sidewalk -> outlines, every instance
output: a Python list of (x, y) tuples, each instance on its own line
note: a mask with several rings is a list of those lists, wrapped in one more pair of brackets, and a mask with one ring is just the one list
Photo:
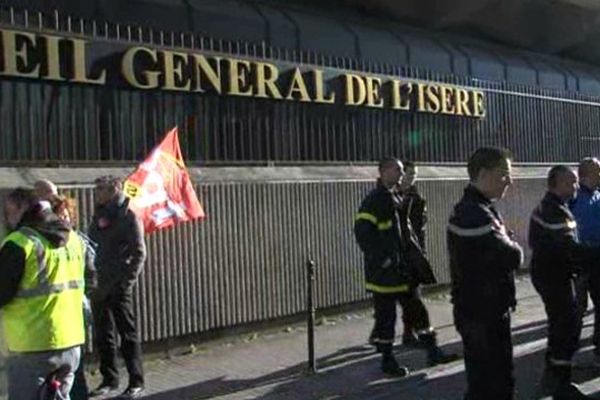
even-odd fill
[[(144, 398), (149, 400), (196, 399), (370, 399), (461, 399), (465, 384), (463, 360), (448, 365), (427, 368), (423, 351), (406, 349), (398, 345), (396, 352), (398, 359), (412, 369), (408, 378), (389, 379), (379, 372), (379, 356), (365, 342), (373, 322), (371, 310), (362, 310), (329, 318), (316, 328), (316, 350), (319, 373), (315, 375), (307, 374), (306, 330), (304, 326), (294, 326), (274, 332), (252, 334), (226, 342), (206, 343), (191, 354), (146, 362), (147, 391)], [(536, 386), (540, 376), (545, 348), (546, 327), (543, 307), (528, 278), (524, 277), (518, 279), (519, 307), (513, 318), (513, 332), (518, 399), (536, 399)], [(425, 299), (444, 350), (462, 352), (460, 340), (452, 325), (451, 308), (446, 293)], [(588, 368), (576, 370), (575, 377), (587, 393), (600, 393), (600, 371)], [(591, 359), (590, 336), (591, 325), (588, 316), (584, 333), (583, 346), (578, 358), (585, 360)], [(91, 384), (96, 385), (100, 378), (96, 375), (90, 377)]]

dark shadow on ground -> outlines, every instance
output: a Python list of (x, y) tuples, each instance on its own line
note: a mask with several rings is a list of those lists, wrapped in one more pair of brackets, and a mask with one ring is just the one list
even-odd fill
[[(188, 399), (205, 399), (239, 393), (240, 398), (249, 397), (269, 400), (295, 398), (311, 399), (330, 398), (359, 399), (388, 399), (396, 398), (425, 399), (461, 399), (465, 384), (464, 370), (462, 360), (445, 366), (427, 368), (424, 351), (415, 349), (408, 349), (401, 346), (395, 347), (395, 354), (401, 363), (409, 366), (413, 372), (409, 377), (392, 379), (386, 377), (379, 370), (380, 356), (370, 347), (366, 345), (343, 348), (318, 360), (317, 364), (320, 371), (318, 374), (307, 374), (307, 364), (303, 363), (252, 379), (234, 380), (225, 376), (168, 391), (147, 395), (144, 399), (155, 400)], [(527, 400), (539, 398), (535, 394), (544, 363), (546, 329), (546, 320), (540, 320), (513, 327), (513, 342), (515, 347), (522, 346), (536, 348), (515, 356), (515, 371), (517, 378), (517, 400)], [(587, 368), (575, 370), (574, 377), (577, 382), (585, 382), (600, 376), (600, 370)], [(452, 342), (443, 346), (444, 351), (462, 353), (461, 342)], [(582, 341), (582, 346), (589, 346), (589, 339)], [(588, 353), (585, 357), (592, 357)]]

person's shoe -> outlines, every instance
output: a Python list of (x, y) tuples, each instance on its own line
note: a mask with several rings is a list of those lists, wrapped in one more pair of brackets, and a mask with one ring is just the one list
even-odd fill
[(586, 400), (593, 398), (583, 393), (578, 387), (578, 386), (573, 383), (569, 383), (560, 386), (554, 394), (553, 396), (553, 400)]
[(420, 342), (417, 337), (417, 336), (411, 333), (406, 333), (402, 335), (402, 345), (406, 347), (416, 348), (418, 347), (422, 347), (420, 346)]
[(144, 387), (142, 386), (130, 386), (117, 398), (120, 399), (124, 399), (122, 400), (131, 399), (135, 399), (141, 397), (144, 391)]
[(428, 351), (427, 358), (427, 362), (430, 367), (441, 364), (445, 364), (453, 362), (461, 358), (458, 354), (450, 353), (445, 353), (440, 347), (436, 347)]
[(381, 367), (382, 371), (386, 374), (391, 375), (397, 377), (403, 377), (408, 376), (409, 372), (408, 368), (404, 366), (400, 366), (396, 360), (393, 356), (387, 356), (382, 358)]
[(96, 388), (89, 392), (89, 397), (103, 396), (109, 393), (118, 389), (119, 385), (118, 383), (103, 382)]

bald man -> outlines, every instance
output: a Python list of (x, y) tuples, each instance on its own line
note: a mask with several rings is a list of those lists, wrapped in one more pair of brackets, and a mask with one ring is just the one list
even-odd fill
[[(570, 208), (575, 218), (578, 238), (582, 244), (591, 248), (600, 246), (600, 161), (596, 157), (583, 159), (579, 164), (578, 171), (580, 187), (575, 200), (570, 203)], [(580, 326), (588, 304), (588, 292), (594, 305), (594, 332), (593, 336), (594, 354), (594, 366), (600, 366), (600, 261), (591, 259), (584, 267), (576, 282), (577, 304), (577, 321)]]
[(49, 180), (43, 179), (35, 182), (34, 185), (34, 192), (36, 196), (40, 199), (45, 200), (51, 200), (53, 197), (58, 195), (57, 186)]
[(588, 399), (571, 380), (571, 360), (579, 345), (579, 335), (576, 310), (576, 297), (574, 287), (574, 278), (580, 271), (580, 265), (597, 254), (598, 250), (580, 244), (577, 239), (575, 219), (568, 207), (568, 202), (575, 197), (578, 187), (578, 178), (574, 171), (564, 165), (557, 165), (550, 170), (548, 177), (548, 190), (544, 197), (532, 213), (529, 226), (529, 244), (532, 250), (531, 265), (530, 269), (532, 281), (544, 304), (548, 319), (548, 343), (545, 368), (541, 384), (543, 395), (552, 395), (556, 399)]

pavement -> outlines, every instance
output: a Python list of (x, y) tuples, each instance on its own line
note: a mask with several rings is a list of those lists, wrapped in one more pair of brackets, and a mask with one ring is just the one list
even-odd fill
[[(404, 378), (388, 378), (379, 371), (380, 356), (365, 343), (373, 322), (371, 309), (361, 309), (341, 314), (318, 318), (315, 338), (318, 373), (309, 372), (307, 360), (307, 333), (304, 324), (293, 325), (243, 335), (223, 340), (193, 344), (173, 352), (167, 357), (149, 357), (145, 364), (147, 385), (143, 398), (148, 400), (197, 399), (383, 399), (462, 399), (465, 383), (464, 365), (462, 360), (441, 366), (427, 367), (424, 351), (395, 346), (396, 359), (411, 369), (411, 374)], [(517, 279), (518, 307), (513, 316), (513, 334), (517, 399), (542, 399), (537, 394), (544, 361), (547, 326), (543, 307), (527, 276)], [(463, 353), (460, 339), (453, 326), (448, 293), (440, 292), (425, 297), (433, 324), (437, 328), (439, 341), (445, 351)], [(592, 351), (590, 339), (592, 324), (589, 314), (585, 320), (581, 349), (575, 359), (582, 365), (574, 371), (574, 378), (585, 392), (600, 399), (600, 370), (591, 367)], [(92, 387), (101, 379), (91, 365), (88, 375)], [(397, 330), (401, 334), (400, 321)]]

